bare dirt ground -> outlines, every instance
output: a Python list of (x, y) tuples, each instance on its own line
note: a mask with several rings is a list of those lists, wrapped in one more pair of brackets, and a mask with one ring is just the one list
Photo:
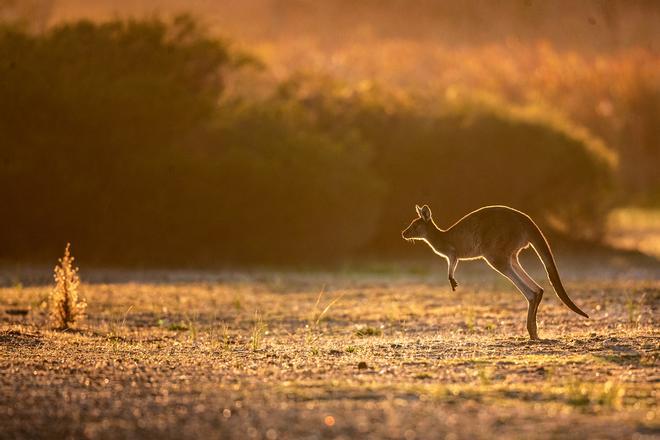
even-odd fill
[(548, 285), (539, 313), (540, 342), (528, 342), (524, 327), (525, 301), (507, 281), (482, 270), (477, 263), (458, 267), (459, 290), (451, 293), (439, 259), (435, 271), (401, 274), (388, 272), (288, 273), (265, 272), (208, 274), (174, 273), (95, 273), (81, 291), (89, 303), (88, 318), (74, 331), (60, 332), (47, 329), (44, 304), (50, 285), (24, 286), (6, 276), (0, 297), (0, 438), (164, 438), (309, 439), (336, 438), (448, 439), (511, 438), (660, 438), (657, 405), (660, 390), (658, 306), (660, 302), (660, 268), (640, 270), (629, 267), (589, 268), (575, 261), (562, 268), (569, 295), (592, 317), (586, 320), (562, 305)]

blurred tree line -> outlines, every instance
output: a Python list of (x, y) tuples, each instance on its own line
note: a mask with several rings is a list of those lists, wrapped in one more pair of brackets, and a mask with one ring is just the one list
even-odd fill
[(438, 224), (447, 226), (469, 211), (487, 204), (506, 204), (527, 211), (543, 225), (579, 238), (600, 238), (606, 216), (614, 201), (616, 157), (597, 139), (557, 115), (528, 108), (513, 108), (484, 97), (422, 99), (371, 86), (352, 88), (327, 77), (292, 75), (264, 98), (224, 97), (227, 78), (258, 66), (258, 61), (207, 35), (190, 17), (182, 16), (173, 20), (115, 21), (98, 24), (84, 21), (61, 25), (37, 35), (7, 26), (0, 31), (0, 194), (4, 214), (0, 220), (0, 258), (36, 261), (56, 255), (67, 240), (75, 244), (81, 258), (101, 264), (179, 265), (320, 262), (366, 254), (395, 254), (408, 250), (398, 234), (414, 214), (414, 203), (431, 203)]
[(45, 30), (51, 17), (54, 7), (55, 0), (0, 0), (0, 23), (9, 24), (33, 31), (40, 32)]

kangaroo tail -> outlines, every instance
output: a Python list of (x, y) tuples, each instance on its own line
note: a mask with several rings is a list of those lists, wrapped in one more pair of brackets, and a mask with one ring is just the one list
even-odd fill
[(530, 242), (537, 254), (544, 264), (549, 279), (559, 299), (569, 308), (576, 313), (587, 318), (589, 317), (586, 313), (579, 308), (570, 298), (566, 292), (560, 279), (551, 249), (544, 235), (535, 223), (530, 218), (531, 226)]

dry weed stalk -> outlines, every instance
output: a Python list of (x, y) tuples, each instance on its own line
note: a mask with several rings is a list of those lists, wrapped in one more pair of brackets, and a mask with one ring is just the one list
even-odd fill
[(81, 320), (84, 316), (87, 305), (85, 301), (79, 298), (78, 289), (80, 283), (80, 279), (78, 275), (78, 268), (73, 267), (74, 258), (70, 253), (70, 245), (68, 242), (63, 257), (59, 259), (59, 263), (54, 269), (55, 288), (50, 293), (49, 300), (50, 320), (57, 329), (68, 329), (72, 325)]

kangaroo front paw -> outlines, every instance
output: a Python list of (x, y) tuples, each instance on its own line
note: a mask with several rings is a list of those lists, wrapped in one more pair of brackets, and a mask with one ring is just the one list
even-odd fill
[(452, 290), (453, 291), (455, 291), (458, 284), (455, 279), (451, 278), (449, 280)]

